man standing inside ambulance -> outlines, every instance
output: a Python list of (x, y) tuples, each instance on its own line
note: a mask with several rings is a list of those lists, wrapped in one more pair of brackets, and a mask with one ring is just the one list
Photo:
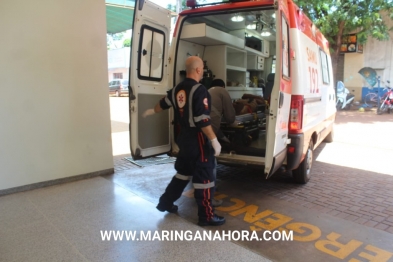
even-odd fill
[(177, 212), (178, 208), (174, 203), (181, 195), (190, 180), (192, 180), (194, 188), (194, 194), (198, 207), (198, 225), (203, 226), (217, 226), (225, 223), (225, 218), (214, 214), (214, 209), (211, 202), (214, 194), (215, 182), (213, 171), (215, 167), (215, 156), (219, 155), (221, 150), (221, 146), (211, 126), (210, 120), (211, 98), (206, 88), (198, 82), (203, 78), (203, 62), (198, 56), (192, 56), (187, 58), (186, 63), (186, 79), (167, 92), (167, 96), (161, 99), (154, 109), (149, 109), (143, 113), (143, 117), (154, 114), (173, 107), (174, 111), (175, 124), (180, 125), (180, 130), (176, 140), (179, 147), (179, 152), (175, 164), (176, 174), (168, 185), (164, 193), (160, 198), (157, 207), (158, 211)]

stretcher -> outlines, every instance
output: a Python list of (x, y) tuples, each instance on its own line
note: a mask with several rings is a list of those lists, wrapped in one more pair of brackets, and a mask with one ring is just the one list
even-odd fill
[(247, 146), (251, 144), (252, 140), (256, 140), (259, 136), (260, 130), (265, 130), (265, 124), (266, 116), (264, 112), (259, 111), (259, 112), (245, 114), (236, 116), (236, 120), (235, 124), (230, 125), (224, 122), (221, 123), (220, 129), (231, 142), (237, 144)]

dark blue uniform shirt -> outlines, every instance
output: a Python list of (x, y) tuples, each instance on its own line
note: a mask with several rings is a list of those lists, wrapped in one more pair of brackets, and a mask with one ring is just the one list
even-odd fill
[(167, 92), (167, 96), (160, 100), (160, 105), (162, 109), (167, 109), (173, 106), (175, 123), (180, 126), (180, 132), (176, 138), (176, 142), (178, 145), (180, 150), (178, 155), (178, 159), (190, 165), (206, 167), (213, 167), (215, 162), (214, 159), (214, 150), (211, 145), (211, 143), (203, 133), (201, 128), (210, 125), (210, 118), (211, 100), (210, 95), (205, 87), (194, 80), (189, 78), (187, 78), (172, 89)]

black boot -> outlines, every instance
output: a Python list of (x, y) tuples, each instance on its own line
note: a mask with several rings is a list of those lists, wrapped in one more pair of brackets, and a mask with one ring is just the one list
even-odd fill
[(164, 205), (160, 203), (155, 207), (160, 211), (162, 212), (166, 211), (170, 213), (176, 213), (178, 210), (178, 206), (176, 205), (172, 205), (172, 206), (168, 208), (169, 207)]
[(172, 213), (174, 213), (178, 211), (178, 206), (173, 204), (177, 199), (179, 199), (184, 189), (187, 185), (189, 181), (190, 180), (182, 180), (174, 176), (171, 181), (168, 185), (163, 195), (160, 197), (159, 202), (156, 208), (160, 211), (162, 212), (166, 211)]
[(218, 216), (214, 214), (214, 208), (212, 204), (212, 200), (214, 192), (214, 186), (213, 188), (201, 189), (196, 189), (194, 190), (194, 194), (196, 201), (198, 205), (198, 215), (199, 219), (198, 221), (198, 225), (203, 226), (216, 226), (221, 225), (225, 223), (225, 218)]
[(198, 221), (198, 225), (203, 226), (217, 226), (222, 225), (226, 222), (225, 218), (214, 214), (214, 216), (209, 220), (200, 220)]

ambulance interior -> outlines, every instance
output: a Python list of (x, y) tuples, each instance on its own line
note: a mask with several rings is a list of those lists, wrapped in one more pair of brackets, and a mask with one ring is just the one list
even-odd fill
[(273, 87), (275, 68), (276, 40), (276, 21), (274, 9), (248, 11), (207, 15), (188, 18), (181, 28), (176, 61), (176, 74), (175, 85), (185, 78), (185, 61), (188, 56), (197, 55), (205, 62), (204, 77), (201, 82), (209, 89), (211, 81), (218, 78), (224, 80), (236, 111), (236, 119), (241, 122), (235, 126), (222, 123), (220, 128), (232, 143), (223, 145), (222, 153), (233, 153), (241, 155), (246, 155), (264, 157), (266, 145), (266, 114), (268, 107), (270, 94)]

